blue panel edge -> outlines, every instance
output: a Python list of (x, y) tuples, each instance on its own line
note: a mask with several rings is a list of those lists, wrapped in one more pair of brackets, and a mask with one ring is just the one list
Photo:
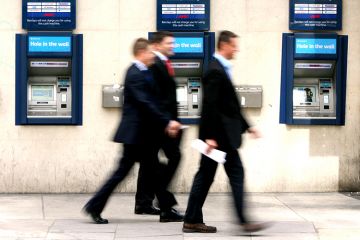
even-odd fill
[(287, 62), (286, 56), (287, 44), (286, 45), (287, 36), (290, 34), (286, 33), (283, 33), (282, 38), (282, 50), (281, 69), (281, 78), (280, 97), (280, 108), (279, 119), (279, 123), (286, 123), (286, 100), (287, 90), (286, 92), (287, 86), (286, 76)]
[(26, 84), (27, 68), (26, 53), (27, 39), (27, 35), (23, 34), (16, 34), (16, 50), (15, 57), (16, 55), (15, 64), (15, 120), (15, 125), (21, 125), (27, 123), (26, 112), (27, 110), (26, 101), (24, 105), (23, 99), (27, 100), (27, 89)]

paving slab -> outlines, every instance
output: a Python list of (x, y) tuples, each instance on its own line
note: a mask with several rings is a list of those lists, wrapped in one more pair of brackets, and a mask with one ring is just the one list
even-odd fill
[(315, 233), (272, 233), (273, 234), (267, 233), (269, 234), (260, 235), (256, 235), (252, 236), (252, 240), (319, 240), (318, 235)]
[(43, 212), (42, 195), (12, 195), (0, 194), (0, 219), (43, 219)]
[(114, 238), (115, 233), (93, 233), (75, 232), (68, 232), (64, 233), (50, 233), (48, 234), (46, 239), (49, 240), (113, 240)]
[(117, 228), (116, 233), (116, 238), (125, 237), (129, 238), (148, 237), (165, 237), (172, 238), (172, 237), (182, 235), (182, 223), (167, 223), (151, 222), (147, 222), (138, 221), (130, 223), (120, 223)]
[(14, 239), (15, 240), (48, 240), (45, 238), (28, 238), (24, 237), (26, 238), (19, 237)]
[(310, 234), (316, 233), (316, 230), (312, 222), (308, 222), (304, 221), (300, 222), (292, 221), (283, 222), (277, 221), (279, 222), (272, 222), (269, 228), (266, 229), (253, 234), (254, 235), (270, 234), (277, 233), (288, 233), (292, 234), (299, 233), (312, 233)]
[[(0, 194), (0, 240), (70, 240), (74, 239), (85, 240), (124, 240), (128, 239), (161, 240), (165, 239), (208, 240), (213, 239), (276, 240), (360, 240), (360, 201), (345, 194), (333, 193), (283, 193), (247, 194), (245, 203), (247, 212), (251, 220), (272, 222), (271, 227), (258, 233), (250, 234), (243, 232), (237, 222), (231, 194), (216, 194), (210, 193), (204, 205), (203, 211), (206, 224), (218, 227), (218, 232), (213, 234), (193, 233), (182, 233), (182, 223), (159, 223), (159, 216), (139, 215), (134, 215), (134, 194), (113, 194), (102, 215), (110, 220), (110, 224), (102, 225), (94, 224), (88, 216), (81, 212), (83, 206), (93, 194), (9, 194)], [(175, 207), (184, 214), (189, 194), (177, 194), (179, 205)]]
[(214, 236), (213, 234), (209, 234), (206, 236), (200, 236), (202, 237), (196, 236), (194, 233), (194, 236), (184, 236), (183, 240), (252, 240), (251, 237), (252, 236)]
[(248, 216), (251, 221), (266, 221), (264, 222), (271, 221), (269, 222), (276, 221), (305, 221), (305, 219), (300, 215), (296, 212), (291, 209), (290, 209), (285, 206), (279, 206), (275, 207), (261, 207), (253, 208), (255, 207), (247, 208), (246, 211)]
[(340, 193), (316, 193), (312, 194), (302, 193), (280, 193), (275, 197), (289, 208), (297, 209), (298, 208), (305, 208), (328, 209), (326, 208), (336, 209), (343, 208), (348, 209), (350, 206), (355, 207), (359, 207), (359, 200), (344, 195)]
[(359, 240), (360, 238), (360, 229), (358, 228), (354, 229), (319, 229), (319, 239), (322, 240)]
[(53, 221), (39, 220), (17, 220), (9, 219), (11, 220), (6, 219), (8, 220), (0, 220), (0, 239), (2, 240), (6, 238), (42, 238), (46, 237), (48, 230), (51, 226), (53, 223)]
[(117, 237), (113, 240), (135, 240), (133, 239), (140, 240), (182, 240), (184, 239), (182, 235), (177, 235), (175, 236), (155, 236), (144, 237), (146, 236), (140, 237)]
[(55, 220), (54, 224), (50, 227), (49, 232), (50, 233), (114, 233), (116, 232), (117, 224), (112, 223), (108, 224), (94, 224), (89, 220), (76, 220), (70, 219), (72, 220)]
[(65, 195), (61, 194), (54, 194), (50, 195), (43, 195), (44, 209), (44, 215), (45, 219), (77, 219), (86, 218), (85, 214), (82, 211), (83, 206), (87, 201), (89, 197), (88, 195), (78, 194), (69, 194)]

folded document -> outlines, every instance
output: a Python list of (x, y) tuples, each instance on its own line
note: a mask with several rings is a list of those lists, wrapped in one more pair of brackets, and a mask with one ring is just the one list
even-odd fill
[(222, 164), (226, 162), (225, 156), (226, 158), (226, 153), (222, 151), (215, 149), (211, 150), (209, 154), (206, 153), (208, 146), (205, 142), (199, 139), (195, 139), (197, 140), (193, 140), (191, 144), (191, 147), (197, 150), (201, 153), (217, 162)]

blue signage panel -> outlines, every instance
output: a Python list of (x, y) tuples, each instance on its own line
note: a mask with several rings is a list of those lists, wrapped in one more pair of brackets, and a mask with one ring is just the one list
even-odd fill
[(157, 30), (180, 31), (205, 31), (209, 30), (210, 26), (210, 0), (157, 0)]
[(341, 30), (342, 26), (342, 0), (290, 0), (290, 8), (289, 26), (290, 30), (307, 30), (311, 31), (316, 30)]
[(29, 36), (28, 41), (28, 51), (31, 52), (64, 52), (66, 53), (71, 52), (71, 37), (69, 36)]
[(76, 25), (76, 0), (22, 0), (22, 28), (29, 30), (71, 30), (75, 29)]
[(174, 53), (203, 53), (204, 49), (204, 41), (202, 37), (175, 37), (175, 42)]
[(337, 40), (335, 39), (324, 39), (316, 38), (318, 39), (312, 38), (296, 38), (295, 41), (295, 53), (298, 54), (336, 54), (336, 50), (337, 48), (336, 44)]

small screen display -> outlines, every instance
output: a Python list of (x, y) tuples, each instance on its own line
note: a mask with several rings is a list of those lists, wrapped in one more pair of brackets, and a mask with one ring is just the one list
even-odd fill
[(196, 88), (200, 87), (200, 81), (189, 81), (189, 87), (194, 88)]
[(53, 101), (54, 99), (54, 86), (52, 85), (32, 85), (31, 88), (31, 99), (34, 101)]
[(298, 86), (293, 88), (293, 105), (296, 106), (303, 106), (310, 105), (308, 106), (314, 105), (317, 101), (317, 87), (315, 86)]
[(320, 78), (320, 88), (323, 89), (328, 89), (332, 88), (332, 84), (330, 80), (321, 80)]

